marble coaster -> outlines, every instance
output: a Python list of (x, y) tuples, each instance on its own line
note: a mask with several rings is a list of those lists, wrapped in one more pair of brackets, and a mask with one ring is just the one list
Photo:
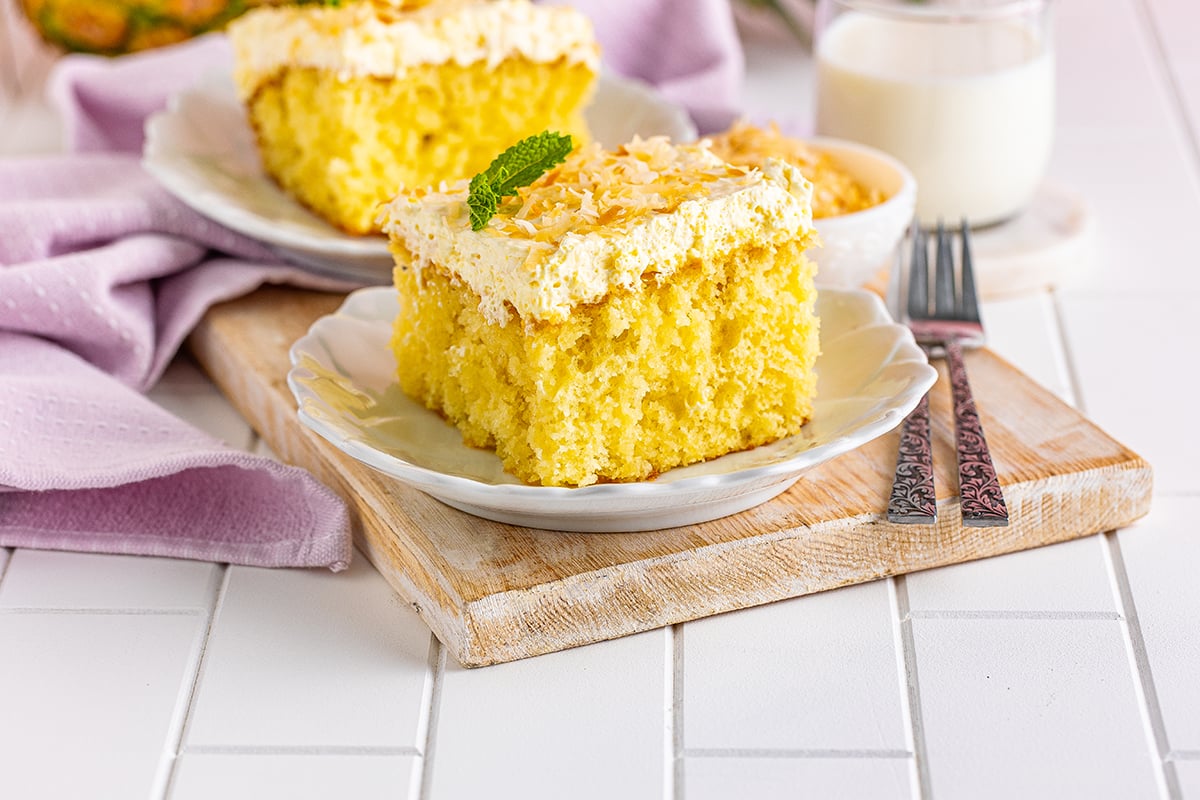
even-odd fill
[(1086, 266), (1089, 256), (1087, 251), (1093, 236), (1094, 221), (1087, 202), (1073, 188), (1047, 180), (1039, 188), (1031, 204), (1020, 214), (1004, 222), (972, 231), (971, 237), (974, 267), (980, 295), (987, 300), (1040, 290), (1059, 285)]

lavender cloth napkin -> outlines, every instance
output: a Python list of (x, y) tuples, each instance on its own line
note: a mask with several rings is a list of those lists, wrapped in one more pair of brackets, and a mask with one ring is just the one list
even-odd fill
[(548, 4), (574, 6), (592, 18), (605, 66), (618, 74), (641, 80), (655, 87), (663, 96), (687, 109), (702, 134), (725, 129), (738, 114), (744, 67), (743, 53), (728, 0), (635, 0), (629, 3), (610, 0), (547, 0)]
[[(0, 162), (0, 545), (194, 558), (260, 566), (324, 566), (338, 571), (348, 565), (352, 551), (348, 513), (339, 498), (304, 471), (230, 448), (170, 415), (140, 394), (156, 381), (190, 329), (211, 304), (243, 294), (268, 281), (331, 289), (348, 288), (279, 263), (262, 247), (200, 217), (162, 190), (129, 154), (101, 153)], [(68, 81), (75, 64), (67, 58), (58, 79)], [(149, 57), (136, 68), (163, 69)]]

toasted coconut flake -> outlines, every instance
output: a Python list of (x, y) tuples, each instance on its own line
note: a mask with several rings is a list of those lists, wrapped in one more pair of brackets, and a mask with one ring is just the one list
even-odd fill
[(583, 234), (604, 229), (624, 229), (647, 215), (671, 212), (687, 201), (722, 195), (758, 182), (762, 177), (757, 170), (727, 165), (704, 145), (673, 145), (665, 136), (636, 139), (612, 152), (594, 144), (576, 151), (563, 164), (550, 171), (529, 186), (519, 189), (516, 201), (496, 215), (485, 229), (493, 234), (542, 243), (556, 243), (569, 232)]
[(832, 156), (818, 151), (801, 141), (784, 135), (773, 122), (767, 130), (740, 121), (727, 131), (710, 139), (713, 152), (730, 163), (747, 166), (759, 166), (769, 157), (781, 158), (795, 166), (814, 184), (812, 205), (814, 218), (832, 217), (862, 210), (877, 205), (887, 198), (876, 188), (864, 186), (844, 171)]

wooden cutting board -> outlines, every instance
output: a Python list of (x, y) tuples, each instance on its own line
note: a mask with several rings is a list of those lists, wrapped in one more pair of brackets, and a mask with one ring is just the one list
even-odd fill
[(346, 499), (356, 520), (356, 543), (396, 591), (412, 605), (461, 664), (472, 667), (514, 660), (741, 608), (893, 575), (1030, 548), (1124, 526), (1149, 511), (1152, 475), (1147, 463), (999, 357), (985, 349), (968, 354), (968, 370), (1011, 516), (1006, 528), (963, 528), (960, 521), (949, 393), (945, 374), (930, 396), (940, 520), (934, 525), (893, 525), (884, 518), (899, 437), (896, 431), (810, 471), (786, 493), (750, 511), (708, 523), (644, 533), (576, 534), (527, 529), (491, 522), (457, 511), (348, 457), (300, 424), (286, 380), (289, 347), (317, 318), (338, 308), (342, 296), (284, 288), (266, 288), (211, 310), (189, 340), (194, 354), (236, 407), (283, 460), (307, 468)]

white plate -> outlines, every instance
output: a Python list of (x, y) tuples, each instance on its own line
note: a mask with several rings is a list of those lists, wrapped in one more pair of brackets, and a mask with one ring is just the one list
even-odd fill
[[(354, 236), (343, 233), (296, 202), (264, 173), (250, 126), (229, 76), (212, 76), (199, 85), (171, 97), (166, 109), (148, 118), (142, 162), (145, 168), (179, 199), (199, 213), (238, 232), (267, 244), (283, 258), (326, 274), (373, 283), (389, 283), (393, 261), (383, 236)], [(603, 74), (585, 118), (595, 139), (607, 146), (619, 145), (635, 136), (666, 135), (679, 142), (695, 139), (696, 131), (686, 113), (640, 83)]]
[(813, 419), (799, 434), (771, 444), (667, 472), (652, 481), (571, 488), (528, 486), (504, 471), (495, 453), (465, 446), (457, 429), (401, 392), (388, 342), (398, 306), (394, 289), (374, 286), (351, 294), (335, 314), (321, 318), (292, 348), (288, 383), (297, 400), (302, 421), (341, 450), (381, 472), (400, 479), (454, 507), (492, 520), (545, 529), (596, 532), (647, 530), (697, 523), (742, 511), (776, 496), (794, 484), (804, 470), (859, 446), (895, 428), (936, 380), (936, 374), (906, 328), (893, 322), (878, 297), (861, 290), (822, 289), (816, 308), (821, 319), (822, 353), (817, 362), (818, 390)]

